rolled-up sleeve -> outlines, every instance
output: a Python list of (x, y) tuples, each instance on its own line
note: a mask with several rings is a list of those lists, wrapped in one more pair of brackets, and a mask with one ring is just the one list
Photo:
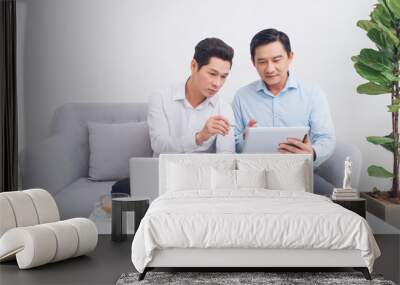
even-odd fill
[(148, 123), (151, 146), (155, 154), (166, 153), (189, 153), (194, 151), (198, 147), (195, 140), (195, 132), (186, 135), (181, 137), (175, 137), (170, 134), (168, 119), (167, 115), (165, 113), (165, 108), (163, 102), (163, 93), (156, 93), (150, 97), (148, 107), (148, 115), (147, 119)]
[(314, 162), (314, 166), (317, 167), (329, 158), (332, 154), (334, 150), (336, 141), (335, 132), (328, 101), (323, 91), (319, 89), (315, 89), (313, 96), (312, 109), (310, 115), (310, 136), (312, 145), (316, 155), (316, 158)]

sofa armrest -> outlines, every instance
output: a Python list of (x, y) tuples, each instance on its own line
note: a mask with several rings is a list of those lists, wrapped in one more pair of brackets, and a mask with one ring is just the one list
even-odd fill
[(87, 176), (88, 166), (88, 158), (83, 149), (84, 146), (70, 136), (62, 135), (54, 135), (49, 137), (37, 144), (28, 147), (22, 151), (20, 156), (22, 168), (22, 185), (24, 189), (31, 188), (43, 188), (55, 195), (62, 189), (69, 184), (73, 182), (80, 177)]
[(150, 197), (151, 201), (158, 197), (159, 191), (159, 173), (158, 158), (142, 158), (136, 157), (130, 159), (130, 187), (132, 196), (145, 196)]

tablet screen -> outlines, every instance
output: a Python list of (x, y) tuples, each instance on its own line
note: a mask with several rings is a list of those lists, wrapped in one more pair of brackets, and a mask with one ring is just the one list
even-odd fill
[(303, 141), (305, 136), (309, 131), (309, 127), (256, 127), (252, 128), (248, 128), (247, 130), (242, 153), (278, 153), (279, 144), (287, 142), (287, 138), (296, 138)]

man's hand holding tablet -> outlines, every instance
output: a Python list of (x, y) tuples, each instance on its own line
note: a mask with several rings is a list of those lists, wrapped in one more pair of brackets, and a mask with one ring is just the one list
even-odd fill
[(287, 142), (279, 144), (278, 152), (282, 153), (287, 153), (308, 154), (313, 154), (313, 158), (315, 161), (315, 153), (310, 141), (309, 138), (308, 134), (306, 134), (303, 140), (300, 140), (296, 138), (287, 138)]
[[(315, 161), (315, 152), (312, 146), (307, 133), (306, 133), (303, 138), (303, 139), (292, 137), (287, 137), (286, 140), (279, 143), (277, 147), (277, 151), (281, 153), (286, 153), (309, 154), (313, 154), (313, 157)], [(249, 128), (253, 128), (257, 126), (256, 125), (257, 121), (255, 119), (251, 119), (249, 122), (243, 135), (244, 140), (246, 141), (246, 137), (248, 133)], [(245, 147), (243, 152), (247, 152)], [(287, 128), (289, 130), (290, 128), (291, 127)], [(307, 127), (307, 131), (308, 133), (308, 129)]]

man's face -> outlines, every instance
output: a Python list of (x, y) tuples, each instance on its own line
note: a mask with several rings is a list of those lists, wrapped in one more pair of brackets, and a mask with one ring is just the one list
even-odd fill
[(292, 61), (293, 57), (293, 53), (288, 54), (284, 48), (283, 44), (279, 40), (274, 42), (259, 46), (255, 49), (255, 53), (253, 63), (261, 79), (265, 82), (268, 87), (279, 86), (284, 84), (286, 80), (289, 66)]
[(193, 58), (191, 65), (191, 76), (194, 83), (196, 87), (199, 91), (204, 97), (211, 97), (217, 93), (223, 85), (230, 71), (231, 65), (229, 62), (216, 57), (211, 57), (208, 64), (203, 66), (198, 70), (198, 63)]

